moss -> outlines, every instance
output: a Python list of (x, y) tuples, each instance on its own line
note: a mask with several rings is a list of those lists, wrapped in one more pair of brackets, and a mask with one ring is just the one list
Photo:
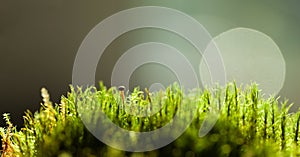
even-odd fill
[[(41, 90), (43, 100), (40, 110), (33, 113), (30, 111), (26, 111), (24, 117), (24, 128), (17, 130), (9, 120), (9, 114), (3, 114), (7, 124), (7, 128), (0, 128), (0, 132), (2, 139), (2, 147), (1, 156), (58, 156), (62, 157), (77, 156), (177, 156), (270, 156), (299, 156), (299, 122), (300, 112), (290, 114), (288, 111), (290, 107), (286, 102), (281, 103), (281, 108), (277, 107), (280, 103), (277, 98), (271, 97), (267, 99), (261, 97), (261, 94), (255, 83), (242, 89), (238, 87), (234, 83), (230, 83), (225, 87), (217, 87), (213, 89), (205, 89), (203, 92), (198, 89), (185, 94), (178, 85), (175, 84), (163, 91), (151, 93), (147, 90), (144, 92), (137, 87), (130, 96), (124, 92), (120, 93), (116, 88), (107, 88), (100, 82), (100, 88), (90, 87), (85, 90), (71, 87), (71, 91), (65, 96), (62, 96), (60, 104), (54, 104), (50, 101), (50, 97), (46, 89)], [(178, 139), (166, 146), (157, 150), (141, 153), (124, 152), (107, 146), (94, 137), (85, 127), (77, 110), (95, 111), (102, 110), (116, 124), (125, 129), (135, 131), (149, 131), (157, 129), (165, 125), (172, 120), (178, 109), (179, 105), (196, 105), (197, 111), (193, 121), (186, 131)], [(220, 110), (220, 115), (218, 121), (209, 134), (201, 138), (197, 136), (199, 129), (204, 120), (206, 114), (213, 110)], [(149, 106), (158, 106), (158, 109), (154, 107), (149, 109), (157, 112), (152, 115), (147, 115), (148, 110), (141, 110), (140, 114), (146, 114), (146, 117), (140, 117), (131, 115), (126, 112), (126, 106), (130, 105), (141, 108)], [(97, 124), (97, 115), (91, 112), (87, 114), (90, 121)], [(86, 109), (94, 106), (93, 110)]]

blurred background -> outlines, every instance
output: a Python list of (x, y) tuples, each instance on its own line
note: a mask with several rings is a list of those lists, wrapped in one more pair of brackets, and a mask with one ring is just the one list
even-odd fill
[[(88, 1), (70, 0), (28, 0), (24, 1), (12, 0), (0, 0), (0, 114), (11, 112), (12, 122), (21, 127), (23, 119), (22, 115), (26, 109), (34, 111), (40, 107), (40, 89), (45, 86), (49, 91), (53, 102), (58, 103), (61, 95), (66, 95), (72, 82), (72, 70), (76, 54), (81, 43), (90, 30), (105, 18), (122, 10), (138, 6), (152, 5), (170, 7), (181, 11), (191, 16), (200, 22), (210, 33), (214, 37), (232, 28), (243, 27), (254, 29), (264, 33), (273, 39), (282, 52), (286, 65), (286, 74), (283, 86), (278, 95), (289, 100), (295, 104), (292, 110), (297, 110), (300, 105), (299, 95), (300, 91), (300, 75), (299, 71), (300, 63), (300, 14), (299, 10), (300, 2), (290, 0), (282, 1), (278, 0), (268, 1), (240, 1), (229, 0), (225, 1), (209, 0), (192, 0), (188, 1), (176, 0), (150, 1), (132, 0), (128, 1), (116, 0), (92, 0)], [(111, 73), (114, 65), (120, 56), (129, 48), (140, 43), (152, 41), (162, 42), (177, 46), (196, 67), (201, 57), (194, 49), (181, 38), (167, 31), (151, 29), (140, 29), (125, 33), (108, 46), (98, 64), (96, 75), (96, 80), (103, 80), (106, 85), (110, 85)], [(138, 68), (132, 75), (130, 81), (130, 88), (139, 85), (146, 86), (152, 83), (162, 81), (167, 84), (177, 80), (175, 75), (165, 67), (152, 64), (148, 64)], [(4, 125), (3, 119), (0, 125)]]

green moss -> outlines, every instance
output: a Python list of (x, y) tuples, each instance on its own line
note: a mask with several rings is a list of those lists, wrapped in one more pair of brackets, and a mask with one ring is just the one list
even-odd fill
[[(91, 87), (83, 91), (79, 88), (74, 89), (73, 86), (67, 96), (62, 96), (60, 104), (52, 104), (47, 90), (42, 89), (43, 102), (40, 110), (34, 113), (26, 111), (24, 117), (24, 128), (17, 130), (10, 121), (8, 113), (3, 116), (7, 124), (7, 128), (0, 128), (0, 132), (2, 139), (2, 147), (1, 156), (58, 156), (62, 157), (77, 156), (182, 156), (243, 156), (247, 157), (254, 156), (299, 156), (299, 134), (300, 112), (290, 114), (288, 111), (290, 107), (287, 102), (279, 103), (277, 98), (271, 97), (267, 99), (261, 97), (261, 93), (255, 84), (244, 88), (239, 88), (233, 83), (229, 83), (225, 88), (217, 87), (213, 89), (197, 90), (191, 91), (186, 96), (176, 83), (168, 88), (163, 92), (150, 93), (146, 90), (144, 92), (136, 88), (130, 97), (125, 93), (123, 96), (117, 89), (113, 88), (108, 89), (100, 82), (100, 88)], [(78, 111), (82, 110), (95, 112), (88, 113), (90, 122), (97, 124), (97, 115), (94, 113), (101, 110), (116, 124), (125, 129), (135, 131), (149, 131), (157, 129), (165, 125), (170, 122), (178, 109), (179, 105), (195, 105), (197, 108), (197, 112), (193, 121), (187, 130), (176, 140), (170, 144), (157, 150), (143, 153), (136, 153), (126, 152), (114, 149), (102, 143), (91, 134), (85, 127), (82, 122)], [(200, 138), (197, 136), (201, 125), (207, 113), (214, 109), (220, 110), (220, 116), (216, 124), (207, 136)], [(125, 108), (119, 106), (124, 106), (129, 105), (144, 108), (142, 107), (152, 106), (151, 110), (157, 111), (155, 114), (144, 117), (139, 117), (128, 114)], [(147, 114), (148, 110), (142, 110), (143, 113), (135, 113), (138, 114)]]

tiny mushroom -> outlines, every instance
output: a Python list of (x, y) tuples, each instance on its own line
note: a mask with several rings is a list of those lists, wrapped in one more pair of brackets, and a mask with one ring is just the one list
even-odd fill
[(124, 104), (125, 94), (124, 93), (125, 87), (123, 86), (119, 86), (119, 88), (118, 88), (120, 92), (120, 95), (122, 99), (123, 104)]

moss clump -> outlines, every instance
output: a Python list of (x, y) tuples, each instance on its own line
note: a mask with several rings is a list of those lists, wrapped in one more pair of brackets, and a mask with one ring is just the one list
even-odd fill
[[(2, 138), (2, 147), (1, 156), (59, 156), (63, 157), (76, 156), (168, 156), (241, 156), (249, 157), (254, 156), (299, 156), (299, 134), (300, 112), (290, 114), (288, 111), (291, 105), (287, 107), (287, 101), (279, 104), (278, 99), (271, 97), (267, 99), (261, 97), (260, 92), (255, 84), (244, 88), (244, 89), (236, 87), (235, 83), (230, 83), (225, 87), (217, 87), (213, 89), (197, 90), (191, 91), (186, 96), (176, 83), (168, 88), (164, 92), (150, 93), (146, 90), (144, 92), (136, 88), (130, 96), (124, 92), (120, 92), (115, 88), (108, 89), (100, 82), (100, 88), (91, 87), (85, 90), (71, 88), (71, 90), (66, 96), (62, 96), (60, 104), (52, 104), (50, 97), (46, 89), (42, 89), (43, 102), (40, 110), (34, 113), (26, 111), (24, 117), (24, 128), (17, 130), (9, 120), (9, 114), (3, 114), (7, 124), (7, 128), (0, 128), (0, 134)], [(124, 152), (107, 146), (94, 137), (85, 127), (81, 119), (80, 110), (87, 110), (90, 122), (97, 124), (97, 115), (92, 112), (104, 111), (109, 118), (116, 124), (125, 129), (135, 131), (149, 131), (157, 129), (165, 125), (172, 120), (178, 109), (179, 105), (195, 105), (197, 111), (193, 121), (183, 135), (170, 144), (157, 150), (141, 153)], [(213, 110), (219, 110), (220, 115), (216, 124), (207, 136), (201, 137), (197, 135), (207, 113)], [(154, 107), (150, 110), (157, 110), (157, 113), (143, 117), (130, 115), (126, 110), (126, 106), (143, 107), (149, 105)], [(138, 110), (143, 111), (135, 114), (147, 114), (148, 110)]]

